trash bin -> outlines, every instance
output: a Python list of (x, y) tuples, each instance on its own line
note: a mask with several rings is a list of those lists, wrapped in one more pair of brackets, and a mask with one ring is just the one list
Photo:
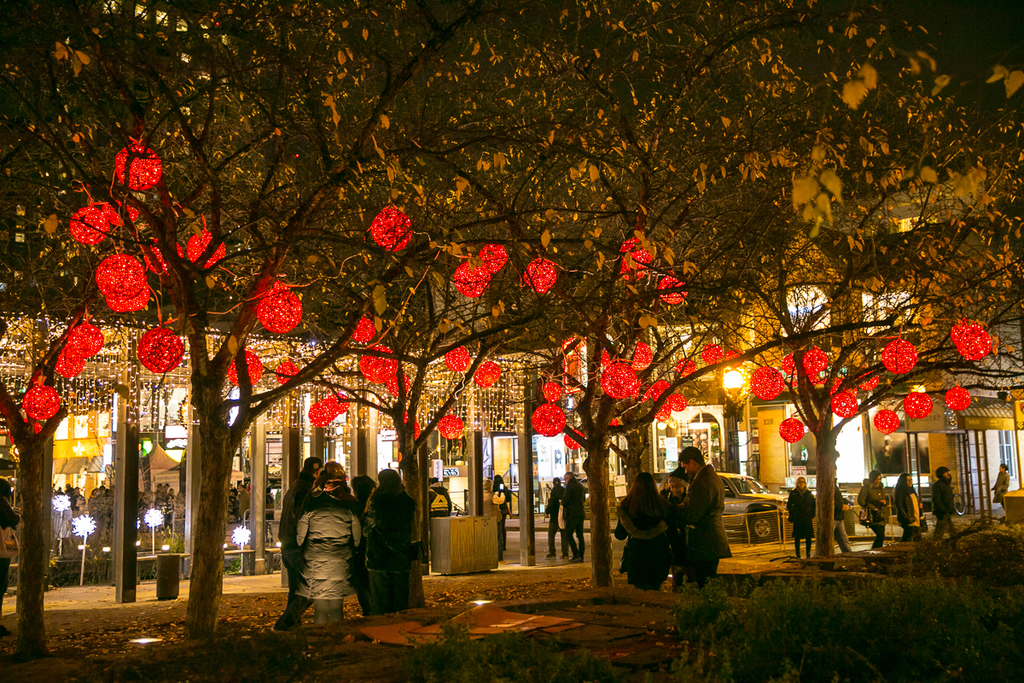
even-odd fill
[(176, 599), (179, 595), (181, 554), (161, 554), (156, 556), (156, 596), (158, 600)]

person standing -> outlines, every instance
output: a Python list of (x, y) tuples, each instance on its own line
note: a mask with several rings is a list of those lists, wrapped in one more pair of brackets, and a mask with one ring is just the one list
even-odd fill
[(898, 522), (903, 530), (902, 542), (918, 541), (921, 537), (920, 520), (920, 506), (918, 496), (911, 482), (910, 473), (904, 473), (900, 475), (894, 490), (894, 505)]
[(376, 482), (369, 475), (359, 475), (351, 478), (350, 485), (356, 499), (356, 505), (354, 511), (359, 519), (364, 532), (360, 543), (356, 545), (352, 568), (353, 583), (363, 616), (370, 616), (371, 612), (369, 580), (369, 575), (366, 565), (366, 549), (365, 516), (367, 505), (370, 497), (376, 486)]
[(796, 488), (791, 491), (787, 503), (786, 508), (793, 527), (793, 535), (796, 557), (800, 559), (800, 543), (803, 539), (805, 543), (805, 554), (806, 558), (811, 558), (811, 547), (813, 535), (813, 523), (816, 513), (816, 503), (815, 498), (808, 488), (805, 477), (797, 477)]
[(952, 517), (955, 512), (954, 496), (951, 484), (952, 475), (949, 469), (943, 466), (936, 469), (935, 474), (936, 479), (932, 487), (932, 509), (937, 521), (934, 536), (939, 537), (954, 531)]
[(853, 551), (849, 541), (845, 524), (845, 513), (851, 508), (840, 489), (838, 483), (835, 484), (834, 499), (833, 535), (842, 553), (848, 553)]
[(614, 534), (617, 539), (627, 541), (622, 564), (630, 584), (641, 590), (659, 590), (667, 577), (673, 560), (669, 537), (670, 508), (658, 491), (652, 475), (646, 472), (639, 472), (628, 493), (617, 509), (618, 522)]
[[(12, 533), (20, 521), (20, 514), (12, 507), (13, 499), (13, 493), (11, 485), (8, 480), (0, 478), (0, 528), (8, 530)], [(0, 557), (0, 617), (2, 617), (2, 603), (9, 581), (9, 569), (13, 557)], [(10, 636), (10, 631), (0, 624), (0, 637)]]
[(370, 497), (365, 517), (365, 526), (367, 539), (366, 564), (369, 574), (371, 614), (378, 615), (408, 609), (409, 599), (409, 575), (412, 558), (411, 542), (416, 503), (405, 491), (399, 472), (389, 469), (379, 472), (378, 485)]
[(492, 496), (491, 500), (497, 510), (498, 520), (498, 525), (497, 529), (498, 537), (498, 557), (499, 561), (503, 560), (504, 551), (506, 550), (506, 521), (510, 513), (510, 504), (511, 492), (505, 485), (501, 475), (496, 474), (493, 478), (492, 489)]
[[(552, 488), (549, 494), (545, 512), (548, 516), (548, 550), (547, 558), (556, 558), (556, 553), (555, 539), (556, 533), (561, 532), (558, 520), (562, 497), (564, 493), (560, 478), (554, 477), (552, 484)], [(561, 555), (563, 559), (568, 557), (568, 545), (564, 531), (560, 533), (561, 547)]]
[(687, 486), (685, 469), (678, 467), (666, 476), (661, 493), (668, 506), (670, 513), (668, 520), (669, 526), (669, 539), (673, 554), (673, 561), (671, 569), (674, 588), (678, 588), (688, 579), (693, 580), (692, 572), (686, 561), (686, 527), (681, 522), (681, 516), (678, 512), (678, 506), (684, 501)]
[(680, 462), (686, 473), (693, 477), (683, 502), (679, 507), (682, 525), (688, 526), (686, 549), (687, 562), (693, 567), (695, 580), (699, 587), (703, 587), (708, 579), (716, 577), (720, 560), (732, 556), (722, 518), (725, 494), (723, 483), (712, 465), (705, 464), (704, 455), (698, 448), (692, 446), (684, 449), (680, 455)]
[(238, 501), (239, 513), (239, 520), (245, 523), (250, 507), (250, 493), (247, 486), (243, 484), (239, 484), (239, 491)]
[(278, 533), (278, 537), (281, 544), (281, 561), (287, 573), (288, 585), (288, 597), (285, 610), (274, 626), (274, 630), (283, 631), (299, 624), (302, 614), (310, 606), (308, 600), (298, 595), (301, 580), (302, 551), (297, 539), (297, 528), (305, 499), (311, 491), (322, 464), (321, 458), (311, 457), (304, 461), (302, 470), (295, 482), (287, 491), (282, 502), (282, 510)]
[(566, 471), (565, 476), (565, 490), (563, 494), (561, 505), (561, 512), (564, 523), (563, 531), (572, 554), (570, 563), (580, 563), (584, 561), (585, 545), (583, 532), (585, 517), (585, 490), (572, 471)]
[(451, 516), (453, 505), (448, 491), (436, 477), (432, 477), (429, 481), (430, 488), (428, 493), (429, 499), (429, 518), (447, 517)]
[(867, 514), (867, 526), (876, 534), (871, 549), (881, 548), (884, 543), (886, 525), (890, 516), (890, 501), (883, 484), (881, 472), (877, 470), (872, 470), (867, 479), (867, 485), (863, 487), (858, 497), (858, 502)]
[(359, 518), (350, 510), (356, 500), (347, 483), (347, 477), (339, 463), (331, 462), (322, 470), (317, 480), (318, 485), (306, 498), (303, 505), (304, 511), (297, 524), (297, 541), (303, 552), (302, 583), (298, 590), (299, 595), (312, 600), (314, 611), (314, 623), (318, 624), (342, 621), (344, 596), (355, 594), (351, 569), (355, 546), (359, 544), (362, 532)]
[(1000, 464), (996, 481), (992, 489), (994, 493), (993, 498), (994, 503), (1003, 505), (1004, 497), (1009, 489), (1009, 483), (1010, 479), (1008, 471), (1008, 466), (1005, 464)]

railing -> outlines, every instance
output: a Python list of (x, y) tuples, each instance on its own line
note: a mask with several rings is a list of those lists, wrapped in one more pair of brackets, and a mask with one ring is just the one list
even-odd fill
[[(772, 544), (785, 545), (793, 540), (793, 525), (787, 520), (788, 515), (784, 509), (777, 508), (770, 510), (729, 515), (723, 515), (723, 523), (726, 529), (728, 541), (732, 545), (747, 545)], [(859, 529), (867, 529), (859, 526), (859, 506), (853, 506), (843, 515), (848, 537), (853, 538), (859, 535), (870, 535), (865, 533), (859, 533)], [(895, 539), (895, 531), (891, 530), (895, 522), (895, 517), (889, 520), (890, 538)]]

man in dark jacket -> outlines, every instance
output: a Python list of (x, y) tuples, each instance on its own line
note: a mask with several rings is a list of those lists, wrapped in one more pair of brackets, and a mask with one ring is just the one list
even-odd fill
[(452, 512), (453, 505), (448, 491), (437, 478), (433, 477), (429, 481), (430, 486), (429, 491), (429, 515), (431, 518), (444, 517), (450, 517)]
[[(560, 479), (556, 477), (553, 480), (552, 488), (549, 494), (548, 500), (545, 511), (549, 518), (548, 537), (548, 541), (549, 551), (546, 558), (556, 558), (555, 536), (560, 530), (558, 519), (561, 502), (564, 492)], [(561, 531), (561, 540), (562, 558), (568, 558), (568, 545), (565, 532)]]
[(951, 484), (952, 475), (949, 469), (943, 466), (938, 468), (935, 472), (936, 479), (932, 487), (932, 509), (937, 521), (934, 536), (941, 536), (954, 531), (952, 517), (955, 512), (953, 492)]
[(680, 455), (680, 462), (686, 473), (694, 477), (679, 508), (682, 524), (688, 527), (686, 551), (687, 562), (693, 567), (696, 583), (702, 588), (708, 579), (716, 576), (720, 559), (732, 557), (722, 519), (725, 493), (724, 485), (711, 464), (705, 464), (703, 452), (692, 446), (684, 449)]
[(567, 471), (565, 475), (566, 484), (561, 503), (562, 515), (565, 525), (563, 531), (572, 554), (571, 563), (580, 563), (584, 561), (585, 546), (583, 533), (585, 514), (584, 510), (585, 496), (585, 491), (573, 472)]
[(274, 626), (274, 630), (284, 631), (298, 624), (302, 614), (311, 604), (310, 600), (297, 595), (301, 580), (301, 571), (302, 551), (297, 542), (297, 529), (298, 521), (302, 514), (303, 504), (312, 489), (318, 473), (323, 464), (321, 458), (311, 457), (304, 461), (303, 468), (295, 482), (286, 493), (282, 501), (282, 509), (278, 535), (281, 546), (281, 559), (287, 574), (289, 589), (286, 609)]

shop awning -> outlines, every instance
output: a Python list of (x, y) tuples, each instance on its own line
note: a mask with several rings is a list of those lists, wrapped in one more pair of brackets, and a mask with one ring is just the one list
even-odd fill
[(61, 458), (55, 458), (53, 463), (55, 475), (76, 475), (82, 472), (83, 468), (88, 473), (99, 473), (104, 471), (103, 457), (100, 456), (92, 458), (83, 457)]
[(972, 430), (993, 430), (1008, 431), (1014, 429), (1013, 410), (1011, 403), (995, 399), (979, 398), (974, 400), (968, 408), (957, 415), (957, 421), (959, 429)]
[[(59, 459), (87, 459), (100, 458), (102, 461), (103, 449), (103, 444), (98, 438), (84, 438), (80, 439), (56, 440), (53, 443), (53, 455), (55, 462)], [(101, 467), (98, 471), (103, 471)]]

